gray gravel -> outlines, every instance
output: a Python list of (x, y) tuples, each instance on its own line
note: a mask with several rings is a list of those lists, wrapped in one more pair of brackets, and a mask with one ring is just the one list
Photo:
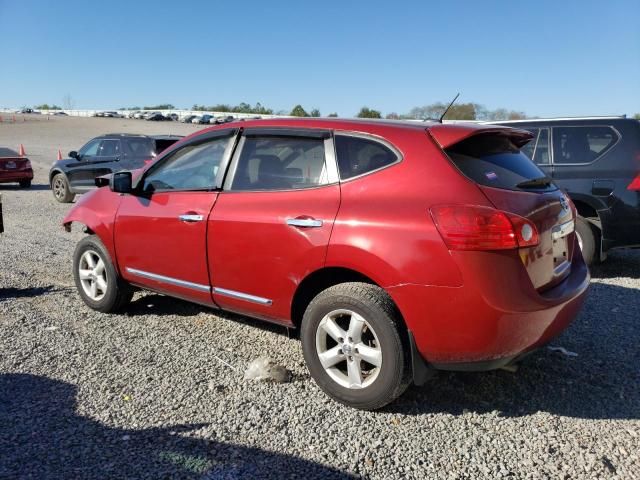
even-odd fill
[[(166, 133), (193, 132), (196, 126), (113, 119), (34, 118), (15, 124), (0, 123), (0, 145), (15, 148), (22, 142), (37, 167), (34, 188), (26, 192), (11, 186), (0, 186), (4, 202), (6, 232), (0, 236), (0, 478), (324, 478), (352, 476), (374, 478), (640, 478), (640, 254), (620, 251), (595, 270), (587, 306), (572, 327), (552, 344), (579, 354), (575, 358), (547, 350), (532, 355), (516, 374), (503, 371), (475, 374), (442, 373), (422, 388), (412, 388), (397, 401), (378, 413), (354, 411), (329, 400), (308, 376), (298, 340), (288, 338), (285, 329), (233, 315), (218, 315), (204, 308), (153, 294), (138, 294), (125, 315), (102, 315), (86, 308), (75, 292), (70, 268), (73, 246), (82, 236), (81, 232), (64, 233), (59, 222), (69, 206), (56, 203), (46, 185), (46, 173), (58, 150), (73, 150), (94, 135), (116, 131)], [(290, 384), (263, 383), (243, 380), (243, 372), (251, 360), (266, 354), (293, 373)]]

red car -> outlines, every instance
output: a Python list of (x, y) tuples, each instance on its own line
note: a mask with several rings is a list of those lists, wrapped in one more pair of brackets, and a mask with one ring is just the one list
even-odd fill
[(0, 147), (0, 183), (19, 183), (20, 187), (25, 188), (29, 188), (34, 177), (32, 167), (29, 159), (23, 156), (20, 156), (18, 152), (8, 148)]
[(401, 394), (410, 382), (421, 384), (433, 369), (482, 370), (497, 368), (516, 361), (562, 332), (577, 314), (585, 298), (590, 277), (574, 236), (575, 209), (568, 198), (519, 150), (532, 136), (525, 131), (498, 126), (330, 119), (278, 119), (231, 123), (201, 131), (173, 145), (142, 171), (113, 173), (108, 185), (83, 196), (62, 222), (68, 230), (73, 221), (85, 224), (89, 235), (79, 242), (73, 258), (73, 273), (80, 296), (89, 307), (107, 313), (123, 308), (138, 287), (300, 329), (303, 352), (312, 377), (327, 394), (344, 404), (366, 409), (380, 408)]

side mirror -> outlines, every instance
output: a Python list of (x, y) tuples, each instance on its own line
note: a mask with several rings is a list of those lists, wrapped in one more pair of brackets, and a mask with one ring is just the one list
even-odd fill
[(111, 179), (109, 184), (110, 188), (113, 192), (120, 193), (132, 193), (133, 189), (132, 184), (132, 175), (130, 171), (120, 171), (112, 174)]
[(75, 158), (76, 160), (80, 160), (80, 156), (77, 151), (70, 151), (68, 155), (71, 158)]

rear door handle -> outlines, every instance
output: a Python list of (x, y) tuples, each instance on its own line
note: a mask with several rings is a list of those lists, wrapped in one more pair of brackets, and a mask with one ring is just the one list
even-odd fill
[(204, 219), (204, 215), (194, 214), (183, 214), (178, 217), (180, 221), (188, 223), (200, 222)]
[(306, 228), (315, 228), (320, 227), (324, 224), (322, 220), (318, 220), (311, 218), (294, 218), (292, 219), (287, 219), (286, 224), (290, 226)]

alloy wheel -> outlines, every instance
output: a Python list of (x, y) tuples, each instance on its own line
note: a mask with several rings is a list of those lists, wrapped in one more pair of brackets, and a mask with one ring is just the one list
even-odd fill
[(316, 330), (316, 346), (317, 354), (321, 364), (328, 376), (342, 387), (353, 389), (365, 388), (375, 382), (382, 365), (383, 356), (378, 337), (369, 323), (361, 315), (351, 310), (345, 309), (333, 310), (322, 318)]
[(108, 286), (105, 264), (103, 260), (98, 253), (92, 250), (87, 250), (82, 255), (78, 267), (79, 278), (84, 292), (92, 301), (100, 301), (106, 294)]
[(64, 182), (62, 178), (59, 177), (54, 179), (53, 186), (53, 192), (55, 196), (55, 197), (59, 199), (64, 197), (65, 195), (65, 187)]

